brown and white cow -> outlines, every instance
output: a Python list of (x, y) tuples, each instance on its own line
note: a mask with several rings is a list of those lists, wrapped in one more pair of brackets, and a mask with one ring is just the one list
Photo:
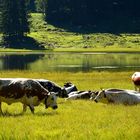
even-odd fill
[(140, 72), (135, 72), (132, 76), (132, 80), (134, 84), (135, 88), (135, 90), (140, 92)]
[(23, 112), (24, 110), (25, 112), (28, 105), (32, 113), (34, 113), (34, 106), (38, 106), (41, 102), (44, 103), (46, 108), (50, 107), (54, 109), (56, 109), (57, 108), (56, 97), (54, 93), (49, 93), (48, 90), (43, 87), (40, 83), (35, 80), (23, 78), (0, 78), (0, 111), (2, 114), (1, 103), (3, 102), (7, 103), (9, 105), (16, 102), (20, 102), (24, 105), (23, 108)]
[(119, 104), (130, 105), (139, 104), (140, 102), (140, 93), (136, 91), (132, 90), (116, 89), (108, 89), (100, 91), (94, 99), (95, 102), (110, 103)]

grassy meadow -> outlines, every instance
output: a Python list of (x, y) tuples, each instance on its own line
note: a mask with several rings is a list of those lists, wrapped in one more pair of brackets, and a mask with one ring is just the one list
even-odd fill
[[(9, 106), (3, 102), (2, 108), (5, 115), (0, 117), (0, 140), (32, 140), (30, 139), (39, 140), (44, 140), (48, 139), (57, 140), (64, 140), (68, 139), (73, 140), (91, 140), (95, 139), (100, 140), (139, 140), (140, 136), (139, 129), (140, 131), (140, 123), (139, 119), (140, 113), (140, 105), (133, 106), (115, 105), (108, 105), (100, 103), (97, 104), (92, 101), (81, 101), (83, 100), (68, 101), (58, 98), (58, 110), (47, 109), (47, 111), (43, 105), (41, 105), (35, 108), (35, 115), (31, 114), (29, 108), (26, 113), (22, 115), (22, 104), (18, 103)], [(62, 72), (64, 73), (54, 72), (42, 72), (20, 71), (1, 71), (0, 74), (1, 77), (17, 77), (40, 78), (44, 78), (52, 80), (62, 86), (64, 82), (69, 81), (73, 82), (77, 86), (79, 90), (98, 90), (101, 88), (111, 88), (109, 87), (120, 88), (133, 89), (133, 85), (131, 81), (131, 76), (134, 71), (123, 72), (103, 71), (99, 72), (95, 71), (87, 73), (77, 72), (79, 73)]]
[(65, 25), (61, 26), (53, 25), (44, 21), (43, 15), (39, 13), (32, 13), (31, 16), (30, 21), (31, 25), (30, 27), (31, 31), (28, 35), (36, 40), (48, 49), (52, 49), (55, 51), (98, 51), (103, 49), (103, 51), (111, 50), (114, 51), (116, 50), (121, 52), (125, 50), (125, 49), (129, 51), (132, 49), (133, 50), (138, 51), (138, 49), (140, 45), (140, 38), (139, 34), (119, 33), (121, 34), (101, 33), (95, 33), (94, 30), (89, 30), (83, 29), (77, 27), (73, 27), (70, 25)]

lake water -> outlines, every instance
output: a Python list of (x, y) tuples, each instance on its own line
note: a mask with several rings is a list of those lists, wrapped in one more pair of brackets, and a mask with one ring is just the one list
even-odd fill
[(50, 71), (48, 72), (58, 71), (79, 72), (81, 71), (86, 72), (96, 70), (100, 71), (103, 70), (121, 70), (125, 71), (130, 70), (140, 70), (140, 54), (128, 53), (23, 53), (17, 52), (19, 53), (0, 53), (0, 70), (25, 70), (38, 71), (45, 72)]

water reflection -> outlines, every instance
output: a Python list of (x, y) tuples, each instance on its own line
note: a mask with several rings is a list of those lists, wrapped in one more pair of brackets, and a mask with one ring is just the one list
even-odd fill
[(20, 70), (43, 71), (41, 72), (52, 71), (62, 71), (77, 72), (81, 71), (86, 72), (96, 70), (130, 70), (128, 69), (135, 70), (139, 70), (140, 68), (140, 54), (119, 53), (36, 53), (31, 54), (27, 53), (21, 54), (10, 54), (4, 53), (6, 54), (0, 54), (0, 70), (11, 70), (15, 69)]
[(40, 58), (44, 57), (44, 54), (1, 54), (0, 57), (0, 63), (1, 61), (0, 65), (1, 63), (0, 68), (2, 70), (27, 70), (29, 66), (29, 64), (30, 64), (38, 60), (38, 59), (42, 59)]

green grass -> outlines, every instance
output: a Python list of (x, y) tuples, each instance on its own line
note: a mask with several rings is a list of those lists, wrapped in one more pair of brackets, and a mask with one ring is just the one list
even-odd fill
[[(6, 116), (0, 116), (0, 139), (7, 140), (11, 139), (18, 140), (28, 140), (32, 139), (37, 140), (44, 140), (48, 139), (57, 140), (64, 140), (68, 139), (73, 140), (91, 140), (95, 139), (100, 140), (139, 140), (140, 136), (139, 129), (140, 131), (140, 126), (139, 115), (140, 105), (135, 106), (113, 105), (108, 105), (100, 103), (97, 104), (91, 101), (84, 101), (80, 100), (72, 101), (66, 101), (63, 99), (58, 99), (58, 109), (54, 110), (50, 109), (46, 110), (43, 105), (41, 105), (35, 108), (35, 115), (31, 114), (29, 108), (25, 114), (21, 114), (22, 110), (22, 105), (18, 103), (9, 106), (3, 102), (2, 108)], [(109, 71), (99, 72), (95, 71), (88, 73), (81, 73), (83, 72), (75, 73), (70, 73), (66, 72), (62, 73), (52, 72), (54, 73), (48, 72), (41, 73), (43, 72), (17, 71), (1, 71), (0, 73), (1, 77), (19, 77), (40, 78), (44, 78), (52, 80), (56, 82), (62, 86), (64, 82), (69, 81), (73, 82), (80, 90), (98, 90), (102, 87), (103, 88), (107, 88), (111, 87), (122, 88), (133, 89), (133, 85), (131, 81), (131, 76), (134, 71), (124, 72), (107, 72)]]

